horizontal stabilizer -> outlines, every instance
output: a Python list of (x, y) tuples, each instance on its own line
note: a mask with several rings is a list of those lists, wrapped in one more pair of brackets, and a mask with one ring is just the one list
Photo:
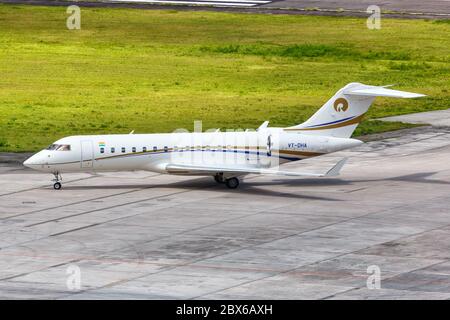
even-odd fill
[(379, 97), (383, 97), (404, 98), (417, 98), (426, 96), (421, 94), (403, 91), (388, 89), (384, 87), (374, 87), (376, 86), (370, 87), (366, 86), (360, 89), (356, 88), (343, 91), (344, 95), (366, 96)]

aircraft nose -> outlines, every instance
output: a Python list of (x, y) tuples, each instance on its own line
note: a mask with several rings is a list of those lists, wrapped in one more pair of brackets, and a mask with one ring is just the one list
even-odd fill
[(30, 157), (23, 162), (23, 165), (27, 167), (32, 168), (31, 166), (33, 165), (33, 158), (35, 156)]
[(37, 155), (34, 155), (30, 157), (23, 162), (23, 165), (29, 168), (34, 169), (43, 163), (40, 163), (39, 158)]

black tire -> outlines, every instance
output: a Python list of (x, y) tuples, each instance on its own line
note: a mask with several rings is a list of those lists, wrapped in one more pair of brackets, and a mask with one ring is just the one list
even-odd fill
[(53, 186), (55, 190), (60, 190), (62, 186), (61, 183), (57, 182), (53, 185)]
[(226, 186), (230, 189), (236, 189), (239, 185), (239, 179), (234, 177), (232, 178), (230, 178), (226, 180)]

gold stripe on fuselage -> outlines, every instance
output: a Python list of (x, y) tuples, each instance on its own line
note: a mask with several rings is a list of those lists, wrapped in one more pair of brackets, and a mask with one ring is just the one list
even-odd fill
[[(250, 150), (262, 150), (259, 152), (266, 153), (267, 149), (255, 146), (244, 147), (238, 146), (234, 146), (227, 148), (215, 148), (203, 146), (199, 150), (196, 146), (194, 149), (190, 148), (178, 148), (177, 151), (179, 152), (204, 151), (208, 148), (210, 149), (206, 151), (216, 150), (213, 152), (221, 152), (224, 150), (230, 152), (238, 151), (243, 152)], [(103, 160), (134, 155), (143, 155), (147, 154), (158, 153), (172, 152), (175, 150), (172, 148), (165, 149), (161, 149), (144, 151), (127, 153), (95, 158), (95, 160)], [(308, 157), (313, 157), (322, 155), (324, 153), (306, 151), (302, 151), (288, 150), (283, 149), (281, 150), (272, 150), (272, 153), (277, 153), (281, 155), (290, 156), (298, 156), (303, 158)]]
[(319, 130), (323, 130), (339, 128), (351, 125), (360, 123), (362, 120), (365, 114), (356, 117), (352, 119), (350, 119), (341, 123), (326, 125), (327, 126), (304, 128), (287, 128), (283, 130), (285, 131), (304, 131)]
[[(308, 157), (313, 157), (322, 155), (324, 153), (305, 151), (286, 150), (279, 150), (278, 154), (279, 153), (281, 154), (292, 155)], [(274, 152), (276, 152), (275, 150)]]

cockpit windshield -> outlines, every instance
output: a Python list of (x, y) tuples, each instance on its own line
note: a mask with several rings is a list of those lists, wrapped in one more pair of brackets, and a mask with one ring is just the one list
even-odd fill
[(51, 144), (46, 150), (64, 151), (69, 151), (71, 150), (70, 145), (62, 144)]

